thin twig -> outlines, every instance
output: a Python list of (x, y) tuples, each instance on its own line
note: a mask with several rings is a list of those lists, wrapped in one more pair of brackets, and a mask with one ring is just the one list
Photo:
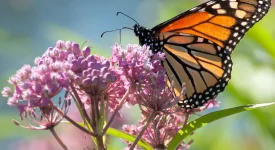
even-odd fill
[(99, 111), (99, 97), (97, 94), (95, 97), (95, 101), (96, 103), (94, 109), (95, 107), (95, 113), (97, 123), (98, 121), (100, 116)]
[(183, 127), (185, 127), (187, 125), (188, 121), (189, 118), (191, 113), (189, 112), (191, 111), (186, 111), (184, 119)]
[(98, 126), (99, 124), (98, 129), (98, 134), (104, 136), (102, 135), (104, 124), (104, 120), (105, 114), (104, 116), (105, 110), (104, 99), (104, 95), (103, 93), (100, 97), (100, 104), (99, 117)]
[(92, 98), (91, 99), (90, 114), (90, 122), (93, 127), (95, 132), (97, 132), (97, 120), (98, 122), (97, 118), (96, 111), (97, 104), (95, 98), (96, 100), (96, 96), (95, 96)]
[(57, 107), (54, 105), (53, 104), (54, 109), (67, 120), (81, 130), (86, 133), (92, 136), (96, 137), (98, 135), (88, 130), (80, 125), (65, 114)]
[(49, 130), (50, 130), (52, 134), (60, 145), (63, 149), (64, 150), (68, 150), (67, 146), (64, 144), (55, 131), (54, 128), (50, 128)]
[(133, 150), (138, 142), (142, 136), (144, 132), (147, 128), (150, 123), (155, 117), (155, 115), (157, 111), (153, 110), (147, 119), (146, 124), (145, 124), (140, 132), (131, 146), (129, 150)]
[(107, 130), (110, 126), (118, 112), (122, 107), (128, 97), (130, 90), (131, 89), (128, 89), (122, 98), (121, 101), (115, 110), (107, 124), (104, 128), (102, 134), (103, 136), (105, 134)]
[[(72, 84), (70, 86), (72, 90), (73, 94), (76, 99), (82, 110), (82, 112), (86, 120), (90, 120), (89, 119), (89, 117), (84, 107), (84, 105), (81, 100), (77, 92)], [(90, 122), (88, 121), (88, 122), (90, 125), (91, 126)]]
[(97, 146), (97, 149), (100, 150), (106, 150), (106, 148), (103, 140), (103, 136), (97, 136), (96, 138), (97, 140), (97, 144), (96, 142)]

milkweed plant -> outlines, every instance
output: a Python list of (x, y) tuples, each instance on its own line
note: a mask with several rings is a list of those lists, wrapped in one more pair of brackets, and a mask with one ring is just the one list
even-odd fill
[[(194, 120), (190, 120), (191, 116), (210, 108), (219, 106), (219, 102), (214, 99), (209, 101), (203, 106), (198, 108), (187, 110), (178, 107), (177, 104), (185, 93), (185, 88), (180, 92), (180, 96), (176, 96), (173, 86), (173, 80), (168, 87), (167, 82), (168, 78), (161, 63), (165, 58), (164, 53), (153, 54), (148, 46), (127, 45), (125, 49), (119, 44), (115, 44), (112, 48), (112, 56), (108, 58), (93, 54), (90, 47), (80, 47), (78, 43), (67, 41), (57, 41), (56, 46), (48, 48), (44, 54), (40, 57), (35, 58), (33, 66), (29, 65), (25, 65), (9, 78), (8, 82), (11, 87), (5, 87), (2, 91), (2, 96), (8, 98), (7, 104), (12, 107), (16, 107), (19, 113), (20, 119), (13, 120), (14, 124), (25, 129), (34, 130), (46, 130), (50, 131), (55, 139), (64, 150), (70, 149), (67, 145), (57, 133), (55, 129), (59, 124), (68, 124), (83, 132), (86, 138), (91, 138), (92, 146), (85, 149), (95, 149), (102, 150), (107, 149), (108, 137), (105, 135), (110, 135), (121, 139), (125, 141), (129, 150), (138, 149), (188, 149), (194, 141), (192, 140), (186, 141), (186, 137), (192, 135), (194, 131), (208, 123), (227, 116), (262, 106), (267, 106), (273, 103), (242, 106), (210, 113)], [(130, 108), (137, 105), (141, 112), (138, 124), (126, 124), (115, 129), (111, 127), (113, 122), (118, 118), (128, 118), (127, 114), (120, 113), (121, 109), (126, 107), (129, 113), (133, 113)], [(71, 110), (77, 108), (82, 121), (77, 121), (67, 113)], [(77, 141), (74, 137), (70, 137), (70, 140)]]

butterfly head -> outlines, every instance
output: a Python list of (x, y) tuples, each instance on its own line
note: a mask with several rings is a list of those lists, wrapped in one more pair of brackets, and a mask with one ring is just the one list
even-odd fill
[(134, 27), (134, 31), (135, 35), (139, 37), (139, 41), (141, 45), (147, 44), (145, 45), (151, 45), (154, 41), (153, 34), (152, 30), (148, 29), (137, 24), (135, 24)]

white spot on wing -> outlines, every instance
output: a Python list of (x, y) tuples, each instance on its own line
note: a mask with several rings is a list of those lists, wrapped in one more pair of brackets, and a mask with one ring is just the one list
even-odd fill
[(226, 14), (226, 10), (222, 9), (218, 9), (217, 12), (219, 14)]
[(238, 8), (238, 2), (230, 2), (229, 4), (231, 8), (236, 9)]
[(191, 9), (190, 10), (190, 11), (194, 11), (198, 9), (200, 7), (195, 7)]
[(246, 26), (248, 24), (246, 23), (248, 22), (245, 21), (241, 22), (241, 24), (242, 26)]
[(241, 10), (236, 10), (235, 15), (237, 17), (241, 19), (243, 19), (245, 17), (246, 13), (245, 11)]
[(216, 4), (212, 6), (213, 9), (217, 9), (221, 8), (220, 4)]
[(215, 1), (210, 1), (205, 4), (208, 6), (215, 3)]
[(198, 40), (198, 42), (203, 42), (203, 38), (199, 37)]

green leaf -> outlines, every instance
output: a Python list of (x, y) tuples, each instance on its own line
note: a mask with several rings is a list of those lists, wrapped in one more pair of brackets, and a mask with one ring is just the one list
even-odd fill
[[(123, 132), (115, 129), (113, 128), (109, 128), (106, 133), (113, 136), (118, 137), (130, 142), (134, 142), (134, 141), (136, 137), (134, 136)], [(138, 145), (139, 146), (143, 148), (144, 149), (149, 150), (153, 150), (153, 147), (148, 143), (143, 140), (139, 140)]]
[[(124, 139), (125, 140), (130, 142), (134, 142), (134, 141), (136, 137), (134, 136), (123, 132), (115, 129), (113, 128), (108, 128), (107, 132), (106, 133), (106, 134), (120, 138)], [(136, 144), (144, 149), (149, 150), (153, 150), (153, 147), (148, 143), (143, 140), (139, 140), (138, 144)], [(84, 123), (82, 122), (78, 122), (79, 125), (84, 126)], [(63, 121), (61, 122), (66, 123), (71, 124), (71, 123), (67, 121)]]
[[(259, 126), (263, 127), (262, 130), (269, 134), (275, 141), (275, 135), (274, 124), (273, 126), (271, 122), (270, 124), (269, 116), (265, 114), (268, 112), (262, 109), (257, 109), (255, 110), (251, 112), (250, 112), (252, 117), (253, 116), (257, 121), (259, 125)], [(246, 104), (252, 103), (256, 101), (254, 101), (246, 96), (233, 85), (234, 84), (229, 83), (227, 87), (227, 91), (231, 93), (235, 99), (239, 101), (239, 103)], [(273, 112), (271, 109), (271, 113)]]
[(264, 28), (259, 25), (255, 25), (247, 34), (254, 40), (258, 42), (257, 43), (261, 45), (268, 54), (275, 59), (275, 39), (271, 36), (273, 35), (269, 33), (271, 32), (269, 32)]
[(167, 149), (169, 150), (173, 150), (177, 148), (177, 147), (181, 142), (183, 140), (188, 136), (194, 131), (210, 123), (219, 119), (224, 118), (231, 115), (236, 114), (241, 112), (255, 109), (259, 107), (263, 107), (275, 104), (275, 102), (271, 103), (255, 104), (254, 104), (236, 107), (228, 109), (218, 111), (207, 114), (189, 123), (179, 131), (169, 144)]

